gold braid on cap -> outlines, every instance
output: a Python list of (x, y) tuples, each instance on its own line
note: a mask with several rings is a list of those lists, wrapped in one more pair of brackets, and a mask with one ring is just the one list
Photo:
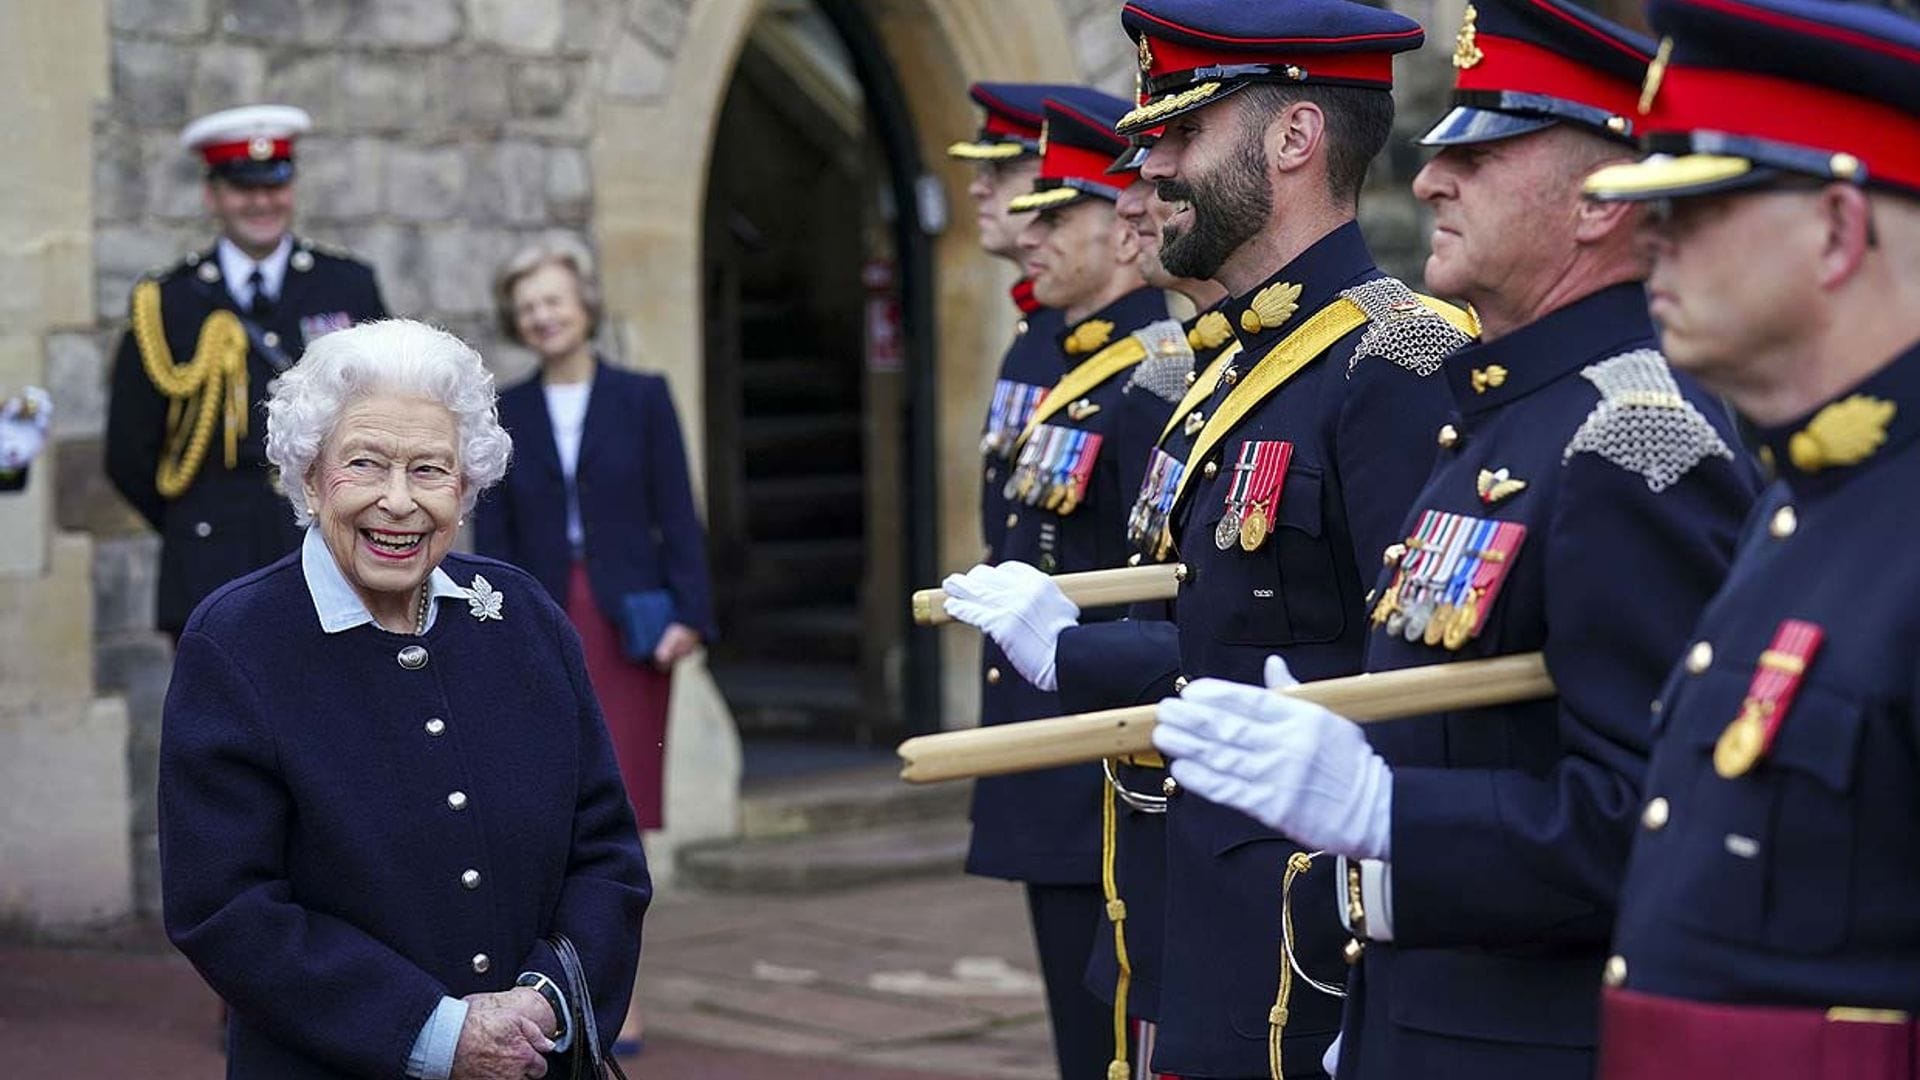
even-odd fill
[(228, 310), (215, 310), (203, 322), (193, 358), (184, 365), (175, 364), (164, 334), (159, 284), (147, 279), (134, 287), (132, 310), (132, 330), (145, 373), (156, 390), (169, 400), (165, 446), (156, 470), (156, 484), (161, 497), (175, 499), (191, 485), (201, 467), (224, 407), (224, 460), (229, 469), (237, 466), (238, 440), (246, 433), (248, 392), (247, 361), (249, 342), (237, 315)]
[(1203, 83), (1180, 92), (1139, 107), (1126, 114), (1115, 126), (1118, 131), (1154, 120), (1204, 101), (1220, 91), (1222, 84), (1216, 81)]

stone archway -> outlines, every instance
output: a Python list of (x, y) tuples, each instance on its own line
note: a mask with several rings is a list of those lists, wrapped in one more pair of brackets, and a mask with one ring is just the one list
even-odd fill
[[(621, 314), (625, 354), (669, 375), (692, 452), (696, 489), (704, 491), (702, 252), (702, 221), (714, 127), (741, 49), (764, 0), (703, 0), (667, 22), (679, 37), (666, 59), (627, 36), (609, 45), (592, 141), (592, 166), (598, 192), (594, 228), (601, 254), (607, 308)], [(864, 0), (863, 11), (885, 44), (914, 123), (925, 168), (941, 181), (949, 208), (964, 206), (966, 174), (943, 156), (943, 146), (978, 123), (964, 90), (977, 77), (1062, 82), (1078, 78), (1067, 22), (1056, 6), (1027, 0)], [(937, 475), (973, 476), (978, 409), (989, 393), (994, 371), (982, 358), (995, 355), (1013, 330), (1004, 291), (1012, 272), (980, 258), (966, 213), (948, 213), (955, 225), (933, 240), (934, 380), (938, 400)], [(689, 842), (735, 833), (740, 753), (730, 716), (705, 668), (689, 664), (677, 679), (669, 740), (667, 829), (660, 857)], [(978, 532), (971, 484), (942, 484), (938, 496), (938, 559), (943, 566), (965, 565), (977, 556)], [(978, 642), (957, 632), (942, 638), (943, 717), (971, 717), (977, 691), (970, 677)]]

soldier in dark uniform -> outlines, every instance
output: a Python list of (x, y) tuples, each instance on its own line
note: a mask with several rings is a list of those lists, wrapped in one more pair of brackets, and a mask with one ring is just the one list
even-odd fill
[(1654, 746), (1605, 977), (1599, 1074), (1607, 1080), (1763, 1080), (1840, 1077), (1868, 1080), (1920, 1077), (1920, 853), (1910, 829), (1919, 815), (1920, 579), (1905, 558), (1920, 516), (1920, 210), (1920, 20), (1883, 6), (1810, 0), (1653, 0), (1651, 24), (1672, 41), (1645, 87), (1649, 160), (1596, 173), (1587, 190), (1604, 199), (1652, 200), (1650, 305), (1670, 361), (1725, 396), (1750, 424), (1777, 479), (1749, 520), (1725, 583), (1708, 606), (1650, 717)]
[[(975, 83), (969, 95), (986, 113), (977, 138), (948, 146), (948, 156), (973, 163), (974, 174), (967, 191), (974, 202), (981, 246), (987, 254), (1021, 265), (1018, 236), (1034, 214), (1009, 211), (1008, 202), (1029, 192), (1038, 174), (1044, 100), (1048, 94), (1074, 90), (1071, 86), (1053, 84)], [(1060, 313), (1034, 299), (1032, 281), (1023, 275), (1011, 289), (1011, 299), (1021, 312), (1016, 337), (1001, 360), (982, 437), (981, 527), (986, 544), (985, 559), (992, 564), (1001, 558), (1008, 504), (1003, 492), (1012, 446), (1039, 400), (1065, 370), (1056, 340), (1064, 321)]]
[(304, 111), (284, 106), (246, 106), (205, 116), (184, 128), (180, 141), (206, 161), (205, 202), (222, 229), (215, 243), (135, 286), (128, 328), (114, 362), (107, 427), (106, 470), (117, 489), (162, 537), (157, 612), (158, 627), (176, 635), (198, 602), (220, 585), (291, 552), (301, 539), (265, 465), (263, 404), (270, 381), (296, 361), (308, 343), (328, 331), (387, 315), (371, 267), (293, 235), (295, 138), (311, 126)]
[[(1085, 986), (1114, 1009), (1114, 1066), (1147, 1060), (1138, 1048), (1151, 1046), (1151, 1029), (1132, 1030), (1131, 1021), (1151, 1021), (1157, 1013), (1161, 862), (1165, 845), (1156, 765), (1142, 758), (1110, 762), (1096, 808), (1101, 817), (1100, 875), (1105, 911), (1086, 964)], [(1216, 355), (1232, 342), (1224, 316), (1214, 312), (1201, 331), (1199, 315), (1184, 324), (1168, 318), (1134, 332), (1143, 358), (1132, 365), (1115, 401), (1112, 381), (1103, 384), (1096, 401), (1116, 410), (1099, 420), (1107, 444), (1101, 452), (1112, 455), (1136, 493), (1127, 515), (1122, 550), (1137, 565), (1141, 548), (1162, 562), (1169, 554), (1155, 539), (1161, 534), (1158, 513), (1179, 462), (1158, 451), (1181, 438), (1170, 409), (1192, 390), (1200, 370), (1217, 379)], [(1098, 157), (1087, 156), (1080, 161), (1089, 183), (1122, 187), (1113, 210), (1132, 231), (1140, 249), (1139, 270), (1149, 287), (1181, 292), (1204, 311), (1224, 299), (1224, 289), (1210, 281), (1173, 277), (1159, 262), (1160, 228), (1170, 210), (1136, 174), (1152, 136), (1136, 136), (1096, 180), (1091, 171)], [(960, 621), (979, 623), (1006, 619), (1026, 585), (1040, 583), (1040, 575), (1029, 564), (1005, 562), (996, 567), (977, 567), (956, 587), (971, 598), (949, 605)], [(1065, 137), (1093, 152), (1116, 142), (1108, 130), (1075, 133), (1059, 127), (1048, 147)], [(1164, 618), (1163, 605), (1134, 605), (1128, 618)], [(1044, 670), (1020, 670), (1021, 679), (1050, 682)], [(1110, 354), (1089, 363), (1131, 360), (1131, 352)], [(1095, 562), (1117, 555), (1108, 536)], [(1024, 652), (1009, 647), (1008, 660), (1019, 671)], [(1063, 697), (1059, 705), (1072, 712), (1078, 707)]]
[[(1482, 322), (1483, 340), (1450, 356), (1442, 369), (1455, 409), (1439, 433), (1440, 457), (1384, 561), (1372, 611), (1366, 670), (1378, 671), (1542, 650), (1558, 699), (1434, 715), (1361, 729), (1321, 708), (1239, 684), (1196, 683), (1163, 708), (1159, 740), (1184, 788), (1241, 808), (1306, 845), (1338, 856), (1342, 917), (1357, 940), (1336, 1075), (1367, 1080), (1571, 1080), (1592, 1076), (1599, 983), (1626, 851), (1634, 827), (1648, 738), (1644, 711), (1720, 579), (1759, 481), (1723, 406), (1660, 356), (1644, 293), (1634, 209), (1586, 202), (1580, 183), (1597, 165), (1626, 158), (1637, 96), (1654, 44), (1560, 0), (1477, 0), (1456, 39), (1454, 107), (1421, 140), (1440, 149), (1412, 187), (1435, 211), (1428, 286), (1471, 303)], [(1290, 682), (1281, 663), (1270, 664), (1268, 687)]]
[[(1421, 28), (1398, 14), (1343, 0), (1256, 6), (1222, 0), (1139, 0), (1123, 9), (1122, 23), (1137, 45), (1147, 101), (1118, 127), (1128, 133), (1166, 126), (1140, 171), (1174, 207), (1160, 257), (1174, 275), (1217, 280), (1232, 296), (1222, 307), (1239, 349), (1201, 399), (1186, 404), (1178, 422), (1193, 444), (1169, 501), (1167, 541), (1188, 570), (1170, 625), (1143, 619), (1064, 627), (1047, 644), (1062, 687), (1093, 687), (1082, 700), (1157, 700), (1187, 676), (1251, 677), (1276, 648), (1317, 678), (1358, 671), (1366, 621), (1360, 566), (1370, 566), (1396, 529), (1433, 460), (1432, 432), (1444, 418), (1447, 391), (1433, 375), (1444, 356), (1468, 340), (1470, 316), (1416, 295), (1378, 270), (1353, 219), (1365, 170), (1391, 133), (1392, 56), (1421, 44)], [(1311, 1076), (1339, 1027), (1334, 998), (1292, 993), (1293, 964), (1283, 957), (1281, 925), (1291, 907), (1291, 950), (1303, 968), (1329, 978), (1341, 971), (1342, 936), (1332, 906), (1330, 861), (1314, 864), (1305, 882), (1288, 871), (1296, 846), (1242, 814), (1174, 791), (1167, 805), (1166, 924), (1153, 1069), (1193, 1077)]]
[[(1049, 573), (1108, 568), (1124, 559), (1123, 524), (1151, 442), (1173, 405), (1132, 380), (1146, 362), (1165, 363), (1168, 345), (1185, 343), (1178, 324), (1168, 319), (1164, 294), (1144, 283), (1137, 233), (1113, 208), (1126, 183), (1104, 171), (1127, 143), (1112, 130), (1128, 103), (1095, 90), (1057, 91), (1044, 102), (1045, 148), (1034, 190), (1009, 203), (1014, 211), (1038, 213), (1019, 238), (1036, 300), (1063, 313), (1067, 326), (1055, 341), (1067, 370), (1047, 391), (1012, 442), (1011, 468), (1001, 492), (1009, 500), (999, 567), (984, 565), (944, 582), (952, 614), (971, 623), (969, 604), (993, 605), (1000, 592)], [(1100, 771), (1093, 765), (982, 780), (975, 786), (968, 871), (1026, 883), (1062, 1077), (1101, 1077), (1117, 1054), (1104, 1009), (1084, 985), (1085, 964), (1102, 921)], [(983, 647), (982, 723), (995, 724), (1034, 719), (1060, 711), (1052, 683), (1024, 663), (990, 639)], [(1121, 422), (1138, 416), (1137, 388), (1153, 425)]]

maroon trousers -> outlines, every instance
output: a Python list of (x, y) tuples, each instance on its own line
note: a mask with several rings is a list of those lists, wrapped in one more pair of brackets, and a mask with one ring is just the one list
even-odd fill
[(597, 608), (583, 563), (575, 561), (570, 575), (566, 611), (581, 639), (587, 672), (605, 718), (625, 787), (640, 830), (659, 829), (663, 824), (664, 748), (672, 673), (659, 671), (650, 664), (631, 663), (623, 656), (617, 627)]
[(1603, 997), (1599, 1080), (1915, 1080), (1920, 1077), (1920, 1031), (1910, 1017), (1864, 1011), (1725, 1005), (1690, 1001), (1610, 988)]

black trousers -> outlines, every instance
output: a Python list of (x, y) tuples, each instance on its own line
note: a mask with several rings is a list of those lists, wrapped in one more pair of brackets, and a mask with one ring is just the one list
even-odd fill
[(1105, 1080), (1107, 1067), (1114, 1055), (1111, 1008), (1085, 988), (1084, 975), (1097, 933), (1106, 925), (1102, 889), (1096, 885), (1029, 885), (1025, 886), (1046, 995), (1060, 1080)]

